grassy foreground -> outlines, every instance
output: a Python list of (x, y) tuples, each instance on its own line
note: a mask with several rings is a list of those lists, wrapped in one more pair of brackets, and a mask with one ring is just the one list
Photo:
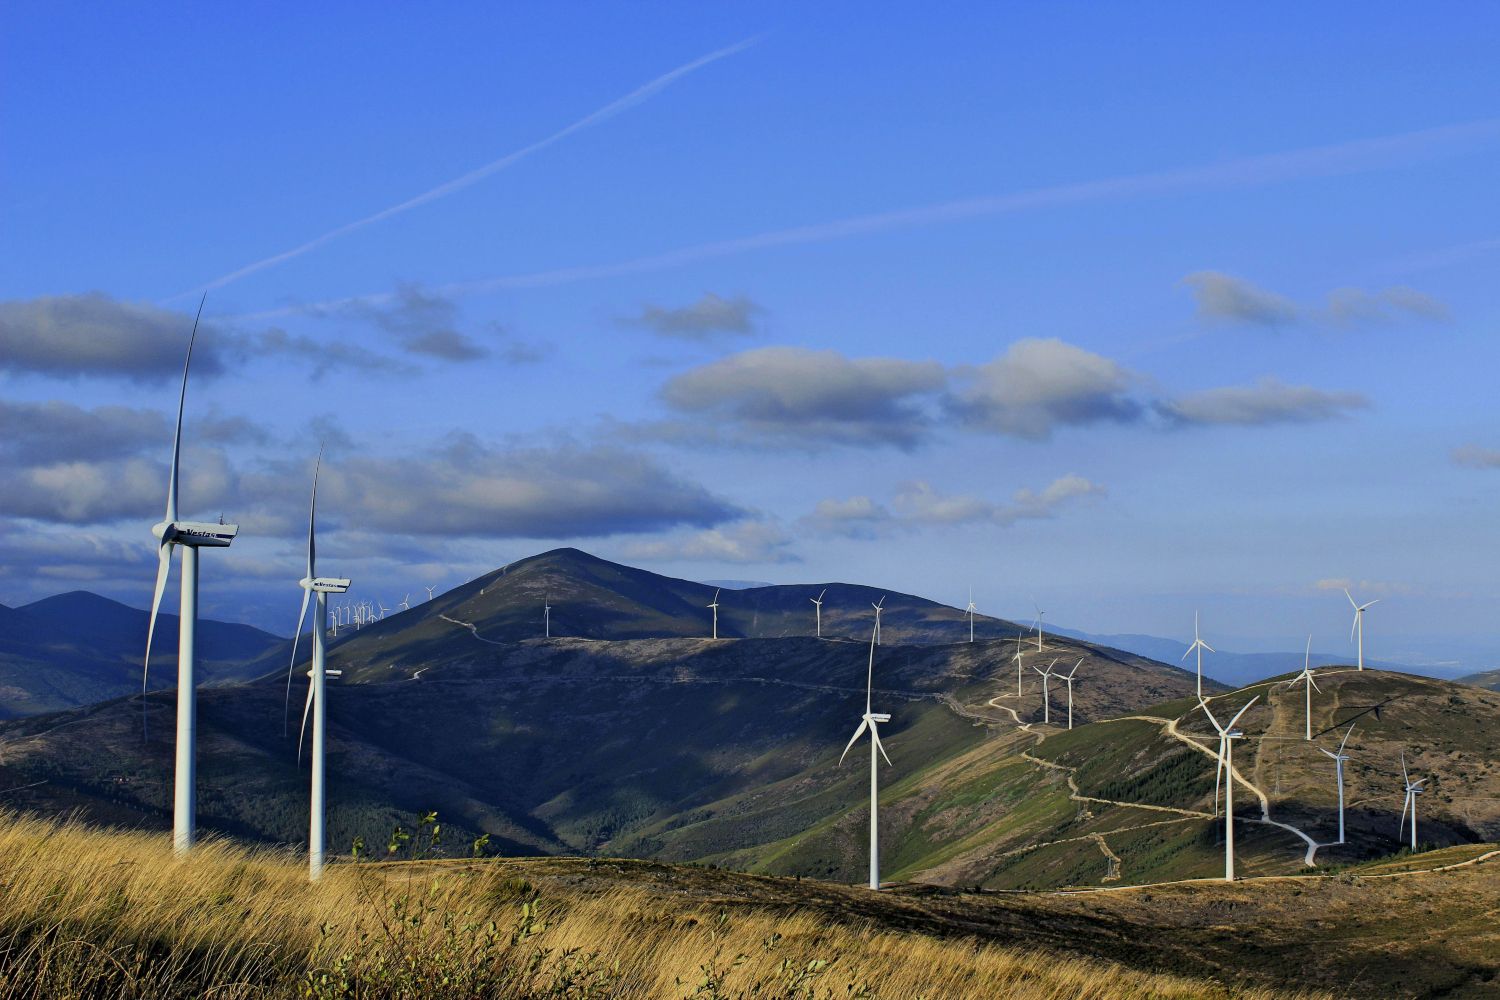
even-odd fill
[(1178, 1000), (1235, 996), (1265, 1000), (1290, 994), (1140, 973), (1113, 963), (910, 932), (875, 929), (868, 920), (830, 921), (825, 914), (737, 906), (732, 915), (622, 884), (603, 888), (549, 883), (544, 897), (503, 862), (335, 865), (317, 887), (306, 883), (305, 868), (289, 855), (219, 842), (204, 843), (187, 861), (174, 858), (161, 835), (122, 834), (0, 813), (0, 996), (24, 998), (94, 997), (519, 998), (607, 997), (760, 998), (1069, 998)]

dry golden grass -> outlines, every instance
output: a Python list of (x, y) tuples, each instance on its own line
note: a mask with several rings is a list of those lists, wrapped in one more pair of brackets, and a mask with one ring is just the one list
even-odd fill
[(501, 863), (336, 865), (316, 887), (306, 882), (304, 866), (288, 854), (210, 840), (185, 859), (174, 858), (162, 835), (123, 834), (0, 814), (0, 997), (85, 997), (668, 997), (729, 998), (858, 997), (943, 1000), (972, 997), (1024, 1000), (1182, 1000), (1233, 996), (1266, 1000), (1286, 994), (1141, 973), (1111, 963), (827, 921), (825, 916), (743, 908), (729, 918), (686, 901), (679, 905), (632, 886), (559, 890), (533, 903), (533, 888)]

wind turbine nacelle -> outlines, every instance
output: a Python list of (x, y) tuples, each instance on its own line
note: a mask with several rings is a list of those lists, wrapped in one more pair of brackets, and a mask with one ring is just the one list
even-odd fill
[(886, 723), (890, 721), (892, 717), (889, 713), (871, 713), (868, 717), (871, 721), (879, 723)]
[(351, 580), (346, 578), (316, 578), (311, 581), (309, 589), (319, 593), (334, 593), (338, 594), (345, 593), (351, 585)]
[(169, 527), (170, 540), (176, 544), (198, 547), (228, 547), (236, 536), (239, 529), (237, 525), (214, 522), (201, 522), (177, 521)]
[(343, 671), (340, 669), (325, 669), (325, 678), (338, 678), (342, 676)]

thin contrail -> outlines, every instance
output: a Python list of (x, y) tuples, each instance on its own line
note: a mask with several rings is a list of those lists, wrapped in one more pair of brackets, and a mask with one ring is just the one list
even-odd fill
[(714, 51), (676, 68), (540, 140), (398, 204), (336, 228), (293, 248), (242, 267), (194, 289), (174, 295), (167, 302), (222, 287), (241, 278), (298, 257), (340, 237), (449, 195), (480, 181), (573, 134), (599, 124), (651, 98), (681, 78), (717, 61), (745, 50), (762, 40), (760, 35)]
[[(704, 243), (620, 262), (509, 275), (441, 286), (434, 290), (447, 295), (477, 294), (504, 289), (550, 286), (665, 269), (715, 258), (781, 246), (827, 242), (855, 236), (1044, 208), (1192, 191), (1249, 188), (1310, 177), (1340, 176), (1374, 170), (1446, 151), (1459, 152), (1500, 137), (1500, 119), (1488, 119), (1388, 136), (1235, 159), (1215, 164), (1044, 187), (1009, 194), (960, 200), (761, 233), (733, 239)], [(388, 291), (245, 315), (239, 319), (263, 319), (315, 309), (330, 309), (357, 304), (381, 304), (395, 298)]]

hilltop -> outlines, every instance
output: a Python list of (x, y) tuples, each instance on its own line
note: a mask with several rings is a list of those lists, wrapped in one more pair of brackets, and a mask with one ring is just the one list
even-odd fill
[[(0, 606), (0, 719), (48, 712), (102, 701), (140, 691), (148, 612), (86, 591), (72, 591), (16, 608)], [(265, 672), (264, 658), (282, 647), (286, 640), (251, 626), (200, 618), (196, 629), (202, 682), (208, 684), (247, 680)], [(153, 690), (174, 686), (177, 664), (178, 617), (163, 610), (159, 616), (150, 679)]]
[[(457, 830), (488, 833), (510, 853), (608, 853), (690, 860), (749, 851), (747, 866), (772, 862), (758, 852), (819, 825), (861, 813), (866, 781), (857, 767), (838, 767), (838, 754), (863, 708), (868, 642), (792, 635), (778, 638), (502, 639), (507, 629), (532, 631), (533, 592), (554, 594), (553, 607), (613, 607), (615, 628), (653, 612), (682, 630), (702, 628), (698, 607), (713, 591), (563, 550), (508, 568), (355, 633), (343, 630), (329, 663), (345, 673), (330, 693), (330, 840), (335, 845), (380, 836), (398, 814), (437, 808)], [(151, 743), (141, 743), (140, 701), (132, 699), (0, 725), (3, 785), (26, 786), (10, 802), (52, 815), (80, 807), (95, 820), (129, 826), (160, 826), (169, 802), (173, 699), (154, 693), (146, 702)], [(889, 641), (876, 650), (875, 696), (894, 716), (886, 740), (898, 764), (889, 781), (918, 780), (984, 747), (1007, 717), (984, 704), (1016, 683), (1014, 639), (900, 646), (892, 637), (957, 626), (961, 612), (891, 593)], [(254, 682), (200, 692), (200, 820), (207, 828), (264, 841), (297, 843), (305, 830), (306, 773), (298, 768), (295, 740), (306, 681), (300, 669), (293, 680), (290, 737), (283, 735), (284, 667)], [(1048, 639), (1041, 653), (1025, 640), (1023, 686), (1035, 691), (1034, 665), (1081, 662), (1075, 707), (1078, 725), (1134, 711), (1192, 691), (1193, 677), (1177, 668), (1068, 639)], [(759, 611), (725, 612), (726, 625), (742, 631), (805, 596), (763, 594)], [(861, 864), (853, 845), (797, 873), (851, 878)], [(858, 626), (853, 606), (841, 611), (829, 586), (824, 631)], [(841, 604), (857, 606), (871, 591), (849, 587)], [(1040, 721), (1041, 704), (1034, 700), (1023, 711)]]
[[(329, 658), (344, 676), (330, 687), (330, 845), (376, 840), (403, 815), (436, 809), (458, 837), (488, 833), (505, 854), (627, 856), (853, 882), (865, 866), (867, 778), (861, 754), (841, 768), (838, 756), (863, 709), (868, 640), (798, 635), (711, 640), (698, 635), (613, 639), (528, 636), (540, 607), (610, 609), (611, 630), (638, 628), (653, 615), (663, 629), (698, 630), (712, 590), (562, 550), (518, 563), (355, 633), (344, 629)], [(886, 605), (898, 623), (875, 653), (875, 707), (894, 716), (882, 730), (893, 765), (881, 771), (883, 870), (890, 880), (989, 890), (1139, 884), (1222, 872), (1222, 818), (1215, 819), (1213, 739), (1193, 696), (1195, 677), (1176, 667), (1065, 637), (984, 638), (979, 641), (898, 643), (890, 636), (922, 637), (967, 627), (957, 610), (890, 593)], [(1301, 693), (1265, 682), (1234, 692), (1205, 680), (1215, 712), (1264, 696), (1243, 722), (1250, 737), (1236, 748), (1240, 871), (1251, 876), (1298, 874), (1312, 865), (1349, 864), (1399, 849), (1399, 752), (1431, 782), (1420, 804), (1420, 840), (1436, 847), (1500, 838), (1500, 698), (1474, 687), (1383, 671), (1319, 670), (1314, 728), (1329, 747), (1356, 720), (1348, 777), (1350, 843), (1334, 848), (1332, 767), (1301, 735)], [(7, 803), (52, 816), (78, 809), (94, 821), (129, 827), (164, 828), (169, 800), (173, 699), (165, 692), (146, 699), (152, 742), (143, 745), (137, 698), (0, 725), (0, 787), (18, 788)], [(200, 821), (206, 828), (255, 841), (297, 844), (305, 838), (307, 777), (294, 746), (307, 679), (293, 676), (289, 735), (284, 735), (285, 666), (255, 681), (200, 693)], [(808, 584), (740, 604), (750, 626), (790, 632)], [(1037, 667), (1077, 668), (1073, 730), (1067, 730), (1065, 687), (1054, 682), (1046, 714)], [(841, 613), (829, 586), (824, 629), (857, 631), (859, 588), (846, 590)], [(745, 631), (725, 602), (723, 626)]]

